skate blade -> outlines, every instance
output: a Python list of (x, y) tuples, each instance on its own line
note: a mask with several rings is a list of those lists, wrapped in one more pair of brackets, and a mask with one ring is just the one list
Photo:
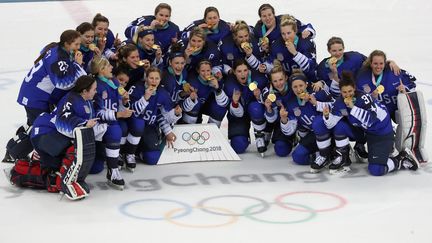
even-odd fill
[(7, 158), (5, 158), (0, 162), (7, 163), (14, 163), (15, 161), (15, 160)]
[(115, 189), (122, 191), (124, 190), (124, 185), (117, 185), (113, 183), (109, 180), (108, 179), (107, 183), (109, 186)]
[(261, 157), (264, 158), (265, 157), (265, 153), (260, 153)]
[(325, 169), (325, 167), (321, 169), (316, 169), (310, 168), (310, 173), (315, 174), (319, 173), (323, 170)]
[(350, 171), (351, 170), (349, 166), (344, 166), (344, 167), (337, 169), (329, 170), (329, 173), (332, 175), (344, 175)]
[(11, 185), (15, 185), (11, 180), (11, 170), (6, 168), (4, 169), (3, 170), (3, 171), (6, 177)]
[(135, 171), (135, 168), (127, 167), (126, 165), (126, 170), (132, 173)]

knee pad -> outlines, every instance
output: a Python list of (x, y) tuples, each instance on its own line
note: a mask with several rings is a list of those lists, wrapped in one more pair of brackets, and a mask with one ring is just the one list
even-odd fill
[(311, 162), (309, 161), (310, 151), (302, 145), (300, 143), (293, 152), (292, 155), (293, 160), (296, 164), (301, 165), (307, 165)]
[(103, 137), (103, 141), (108, 144), (113, 143), (120, 143), (120, 141), (122, 137), (122, 128), (119, 126), (121, 125), (109, 125)]
[(104, 160), (96, 159), (93, 164), (89, 172), (89, 174), (97, 174), (103, 171), (104, 167)]
[(314, 132), (317, 136), (320, 135), (326, 134), (330, 133), (330, 131), (326, 126), (322, 117), (323, 116), (316, 116), (313, 121), (312, 124), (312, 128)]
[(387, 174), (388, 170), (387, 166), (386, 165), (370, 163), (368, 166), (368, 170), (371, 175), (376, 176), (381, 176)]
[(248, 107), (248, 112), (251, 118), (251, 120), (258, 121), (264, 121), (265, 119), (264, 114), (265, 112), (264, 105), (257, 102), (251, 102)]
[(155, 165), (157, 164), (159, 159), (161, 155), (161, 151), (150, 151), (146, 152), (142, 152), (141, 154), (141, 157), (144, 163), (148, 164), (149, 165)]
[(277, 156), (281, 157), (285, 157), (289, 155), (292, 149), (292, 145), (290, 143), (283, 141), (276, 141), (274, 147), (275, 152)]
[(241, 154), (245, 152), (249, 144), (249, 141), (247, 137), (245, 136), (235, 136), (233, 137), (232, 137), (230, 142), (231, 146), (237, 154)]

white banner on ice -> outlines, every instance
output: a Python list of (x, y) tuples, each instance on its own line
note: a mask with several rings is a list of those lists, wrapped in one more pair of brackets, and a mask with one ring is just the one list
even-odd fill
[(235, 152), (230, 145), (227, 140), (222, 134), (219, 128), (214, 124), (189, 124), (185, 125), (175, 125), (173, 131), (177, 138), (176, 142), (174, 144), (174, 148), (169, 148), (165, 147), (157, 164), (162, 164), (183, 162), (204, 161), (222, 161), (241, 160), (239, 156)]

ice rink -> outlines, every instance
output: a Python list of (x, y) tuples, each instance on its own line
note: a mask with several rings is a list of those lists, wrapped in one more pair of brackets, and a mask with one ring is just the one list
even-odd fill
[[(276, 158), (271, 145), (265, 159), (259, 157), (253, 144), (239, 162), (209, 162), (148, 166), (139, 164), (135, 173), (122, 172), (126, 182), (125, 191), (114, 190), (105, 184), (105, 171), (98, 175), (90, 175), (86, 181), (93, 187), (90, 196), (83, 201), (73, 202), (54, 194), (11, 186), (3, 174), (4, 168), (10, 168), (11, 164), (0, 163), (0, 243), (45, 242), (67, 243), (72, 242), (220, 243), (302, 242), (376, 242), (409, 243), (432, 242), (430, 217), (432, 216), (432, 167), (429, 162), (417, 171), (400, 171), (379, 178), (367, 175), (366, 164), (355, 164), (351, 172), (343, 176), (333, 176), (328, 173), (310, 174), (309, 167), (295, 166), (290, 158)], [(423, 92), (428, 112), (428, 120), (432, 122), (432, 28), (432, 2), (428, 0), (401, 1), (397, 0), (380, 1), (376, 0), (350, 1), (337, 0), (283, 1), (268, 1), (276, 8), (276, 14), (290, 13), (305, 23), (312, 23), (317, 32), (317, 62), (327, 57), (326, 44), (329, 37), (338, 36), (344, 39), (346, 50), (355, 50), (367, 55), (375, 48), (386, 52), (388, 57), (417, 77), (417, 89)], [(1, 119), (0, 156), (4, 155), (7, 141), (25, 120), (25, 110), (15, 102), (20, 84), (43, 46), (58, 39), (64, 29), (74, 29), (81, 22), (90, 21), (98, 11), (110, 19), (110, 29), (124, 39), (123, 32), (129, 22), (140, 16), (152, 14), (158, 2), (145, 0), (135, 1), (106, 1), (95, 1), (0, 3), (0, 83)], [(232, 22), (241, 19), (253, 26), (258, 19), (258, 7), (265, 2), (247, 0), (227, 1), (181, 1), (167, 0), (173, 9), (171, 20), (183, 28), (202, 16), (206, 6), (216, 6), (220, 11), (221, 19)], [(428, 129), (426, 147), (432, 143), (431, 128)], [(221, 128), (226, 135), (226, 122)]]

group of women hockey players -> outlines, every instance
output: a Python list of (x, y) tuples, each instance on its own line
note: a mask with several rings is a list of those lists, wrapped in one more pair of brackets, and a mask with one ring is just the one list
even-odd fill
[[(205, 114), (209, 117), (208, 122), (219, 126), (226, 115), (228, 122), (228, 137), (235, 152), (243, 154), (254, 140), (258, 153), (264, 156), (270, 143), (274, 144), (275, 155), (282, 157), (291, 156), (295, 164), (310, 166), (311, 172), (316, 173), (328, 167), (331, 174), (349, 170), (350, 163), (350, 141), (355, 142), (354, 151), (358, 157), (368, 161), (368, 169), (371, 175), (379, 176), (403, 168), (415, 170), (419, 167), (419, 159), (408, 149), (394, 150), (394, 134), (392, 122), (396, 122), (398, 94), (414, 91), (416, 79), (387, 58), (383, 51), (375, 50), (368, 56), (352, 51), (346, 52), (343, 40), (336, 36), (328, 40), (327, 47), (330, 56), (317, 63), (314, 38), (317, 33), (311, 24), (306, 24), (288, 14), (278, 15), (270, 4), (262, 4), (258, 10), (259, 19), (254, 27), (243, 21), (229, 23), (221, 19), (217, 8), (209, 7), (205, 9), (203, 18), (195, 21), (182, 31), (170, 18), (172, 9), (168, 4), (162, 3), (155, 8), (154, 15), (142, 16), (131, 22), (125, 29), (126, 40), (122, 41), (109, 28), (109, 19), (98, 13), (91, 22), (84, 22), (74, 30), (64, 30), (58, 42), (46, 45), (22, 83), (17, 102), (25, 108), (28, 122), (17, 131), (17, 137), (8, 142), (6, 159), (40, 161), (40, 174), (42, 180), (51, 191), (65, 191), (59, 183), (68, 171), (65, 167), (65, 155), (69, 154), (76, 127), (92, 128), (96, 143), (94, 160), (89, 173), (100, 173), (106, 165), (107, 181), (116, 188), (123, 189), (125, 183), (120, 171), (121, 166), (134, 172), (137, 159), (147, 164), (157, 165), (163, 146), (172, 146), (177, 137), (172, 131), (173, 125), (201, 123)], [(79, 198), (79, 190), (89, 193), (83, 179), (72, 186), (77, 193), (65, 192), (73, 199)], [(252, 124), (254, 139), (248, 133)], [(26, 156), (35, 150), (31, 159)]]

